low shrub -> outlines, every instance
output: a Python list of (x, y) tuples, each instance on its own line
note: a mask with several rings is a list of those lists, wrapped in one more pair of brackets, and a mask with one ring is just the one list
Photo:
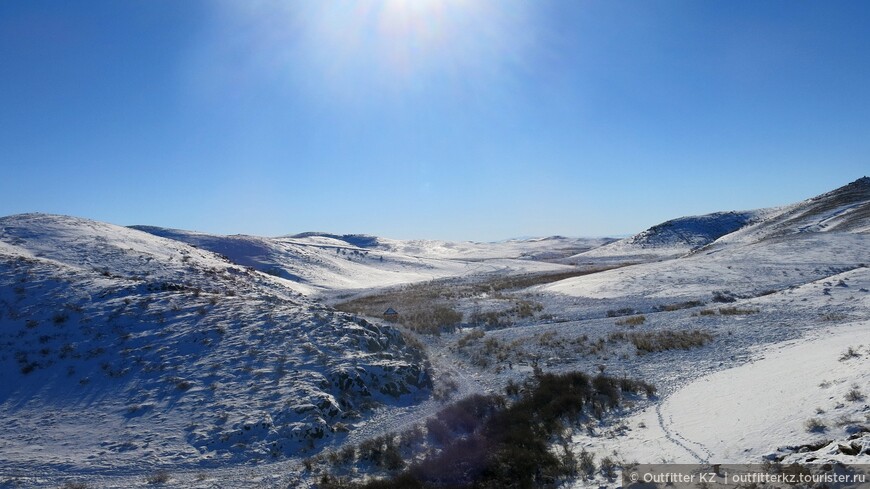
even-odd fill
[(723, 307), (719, 309), (719, 314), (724, 315), (745, 315), (757, 313), (760, 311), (758, 309), (746, 308), (748, 309), (743, 309), (736, 307)]
[(621, 320), (616, 321), (616, 325), (624, 326), (628, 326), (632, 327), (641, 325), (645, 323), (646, 319), (645, 315), (640, 315), (636, 316), (629, 317)]
[(845, 395), (845, 399), (850, 402), (859, 402), (864, 401), (865, 397), (861, 391), (857, 387), (854, 387)]
[(626, 316), (634, 314), (635, 310), (631, 308), (622, 308), (615, 310), (609, 310), (605, 313), (607, 317), (615, 317)]
[(610, 457), (605, 457), (601, 459), (600, 465), (601, 473), (608, 479), (612, 480), (615, 476), (616, 464)]
[(476, 312), (471, 315), (470, 320), (471, 324), (485, 327), (488, 329), (496, 329), (510, 326), (512, 323), (507, 317), (507, 311), (488, 311), (486, 312)]
[(824, 422), (817, 418), (810, 418), (803, 424), (807, 432), (821, 433), (827, 430), (827, 427)]
[(398, 322), (402, 324), (413, 331), (423, 334), (439, 334), (444, 331), (452, 331), (463, 321), (463, 314), (447, 306), (436, 306), (429, 308), (424, 308), (416, 310), (405, 310)]
[(159, 470), (146, 477), (146, 482), (149, 484), (164, 484), (168, 482), (171, 478), (169, 472), (163, 470)]
[(539, 303), (525, 300), (520, 300), (516, 302), (515, 306), (508, 311), (508, 315), (514, 315), (521, 319), (533, 317), (535, 313), (543, 310), (543, 305)]
[(660, 306), (656, 308), (658, 311), (662, 311), (667, 312), (696, 307), (702, 306), (703, 302), (696, 300), (691, 300), (693, 301), (688, 301)]
[(834, 312), (825, 313), (820, 315), (820, 319), (824, 321), (828, 321), (833, 322), (842, 321), (848, 319), (848, 315), (841, 313)]
[(580, 472), (587, 476), (591, 476), (595, 473), (596, 467), (594, 461), (594, 454), (583, 449), (579, 455), (579, 467)]
[(459, 348), (463, 348), (467, 346), (471, 343), (484, 337), (485, 335), (484, 331), (476, 329), (466, 335), (461, 338), (457, 341), (457, 345)]
[(627, 335), (628, 340), (632, 343), (641, 354), (658, 352), (677, 349), (689, 349), (702, 346), (713, 340), (713, 335), (708, 332), (700, 330), (690, 330), (686, 331), (676, 330), (663, 330), (638, 333), (631, 333)]
[[(395, 435), (391, 434), (387, 434), (380, 437), (361, 443), (358, 450), (358, 456), (360, 460), (366, 460), (371, 462), (377, 467), (383, 468), (390, 471), (396, 471), (401, 469), (406, 465), (395, 442)], [(337, 453), (336, 459), (340, 458)]]
[(850, 346), (839, 358), (840, 361), (846, 361), (855, 358), (861, 357), (861, 355), (856, 348)]

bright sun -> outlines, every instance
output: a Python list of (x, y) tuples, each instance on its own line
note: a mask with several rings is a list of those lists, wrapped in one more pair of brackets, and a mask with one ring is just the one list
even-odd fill
[(454, 82), (466, 83), (470, 79), (502, 69), (505, 60), (518, 59), (518, 39), (524, 31), (519, 25), (526, 5), (518, 0), (300, 0), (292, 2), (231, 2), (229, 21), (243, 31), (238, 36), (250, 44), (244, 47), (259, 64), (272, 72), (299, 76), (300, 72), (325, 87), (345, 89), (349, 86), (368, 83), (385, 90), (402, 90), (431, 83)]
[(468, 56), (476, 55), (474, 51), (481, 41), (478, 36), (485, 29), (488, 19), (482, 9), (482, 3), (475, 4), (466, 0), (384, 0), (355, 2), (353, 8), (323, 7), (318, 20), (320, 25), (316, 32), (321, 42), (326, 43), (346, 61), (350, 58), (367, 60), (371, 67), (385, 71), (389, 76), (412, 77), (432, 69), (455, 69), (469, 61)]

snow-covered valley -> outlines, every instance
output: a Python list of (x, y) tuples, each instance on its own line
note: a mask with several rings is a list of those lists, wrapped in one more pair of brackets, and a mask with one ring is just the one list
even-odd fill
[[(357, 480), (400, 473), (356, 456), (336, 463), (342, 454), (371, 440), (421, 430), (421, 441), (402, 445), (402, 455), (422, 454), (432, 443), (426, 422), (451, 403), (473, 394), (499, 394), (541, 373), (583, 372), (644, 381), (658, 388), (655, 396), (632, 398), (599, 419), (584, 419), (572, 429), (564, 450), (617, 463), (759, 463), (764, 460), (870, 462), (870, 181), (866, 177), (830, 193), (779, 208), (678, 218), (621, 241), (555, 237), (486, 243), (393, 240), (368, 236), (313, 233), (283, 237), (221, 236), (146, 226), (123, 227), (73, 217), (29, 214), (0, 218), (0, 455), (0, 487), (57, 487), (77, 483), (100, 487), (315, 487), (326, 473)], [(618, 486), (598, 470), (556, 480), (561, 487)], [(382, 316), (388, 306), (399, 312), (396, 320)]]

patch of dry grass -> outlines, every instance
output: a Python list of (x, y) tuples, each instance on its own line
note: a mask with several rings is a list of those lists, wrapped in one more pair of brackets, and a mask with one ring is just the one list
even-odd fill
[(639, 326), (645, 323), (646, 319), (645, 315), (640, 315), (636, 316), (629, 317), (621, 320), (616, 321), (615, 324), (621, 326), (627, 326), (632, 327)]
[(610, 340), (626, 340), (632, 343), (636, 348), (639, 354), (653, 353), (670, 350), (681, 349), (689, 349), (703, 346), (713, 340), (713, 335), (708, 332), (698, 329), (685, 331), (679, 330), (669, 330), (623, 333), (614, 333), (610, 335)]

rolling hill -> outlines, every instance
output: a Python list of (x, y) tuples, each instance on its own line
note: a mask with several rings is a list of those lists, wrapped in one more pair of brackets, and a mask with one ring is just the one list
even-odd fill
[[(372, 236), (307, 233), (281, 237), (223, 236), (146, 226), (125, 227), (74, 217), (30, 213), (0, 218), (0, 416), (5, 428), (0, 441), (0, 484), (37, 488), (86, 479), (94, 487), (148, 486), (145, 476), (159, 469), (171, 469), (173, 487), (304, 487), (334, 468), (339, 453), (353, 453), (340, 471), (355, 478), (386, 474), (361, 452), (376, 440), (419, 440), (402, 447), (408, 457), (432, 448), (426, 423), (451, 395), (494, 394), (525, 381), (536, 371), (618, 372), (621, 378), (639, 378), (659, 386), (660, 398), (616, 414), (625, 418), (591, 420), (559, 448), (579, 456), (593, 452), (601, 459), (619, 454), (643, 461), (709, 462), (808, 459), (802, 447), (820, 443), (819, 434), (802, 428), (811, 416), (826, 428), (827, 443), (811, 453), (827, 460), (854, 460), (839, 448), (841, 442), (867, 445), (865, 392), (870, 278), (870, 180), (866, 177), (819, 196), (784, 207), (673, 219), (621, 241), (554, 237), (487, 243), (394, 240)], [(448, 306), (464, 320), (459, 329), (423, 337), (375, 318), (340, 312), (325, 304), (348, 298), (398, 297), (397, 290), (417, 294), (420, 304)], [(703, 341), (673, 346), (674, 338), (699, 338)], [(713, 431), (705, 424), (714, 409), (718, 425)], [(454, 389), (443, 398), (433, 394), (444, 385)], [(732, 427), (745, 425), (759, 435), (747, 435)], [(766, 402), (739, 397), (744, 390)]]
[(192, 462), (269, 459), (312, 451), (323, 441), (342, 435), (377, 406), (426, 396), (431, 384), (423, 352), (408, 344), (397, 330), (326, 308), (295, 292), (284, 280), (235, 264), (214, 253), (137, 230), (73, 217), (30, 214), (0, 218), (0, 418), (7, 424), (0, 450), (0, 466), (14, 463), (7, 457), (36, 461), (48, 470), (59, 467), (89, 470), (127, 465), (140, 468)]
[(224, 236), (147, 226), (132, 226), (137, 229), (159, 236), (183, 242), (224, 256), (236, 264), (252, 268), (290, 281), (287, 285), (303, 293), (317, 295), (337, 290), (366, 290), (443, 278), (488, 273), (542, 272), (564, 270), (568, 267), (550, 261), (598, 246), (611, 240), (600, 239), (552, 237), (539, 239), (511, 240), (493, 243), (453, 242), (426, 240), (398, 240), (361, 235), (338, 235), (323, 233), (304, 233), (291, 236), (271, 238), (241, 235)]

